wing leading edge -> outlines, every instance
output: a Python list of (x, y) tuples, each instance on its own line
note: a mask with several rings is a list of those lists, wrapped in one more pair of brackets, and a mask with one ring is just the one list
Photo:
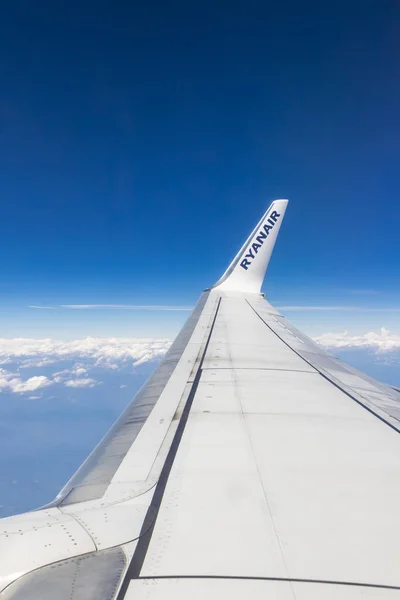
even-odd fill
[(245, 595), (282, 600), (400, 598), (400, 520), (398, 512), (400, 497), (399, 392), (367, 377), (325, 353), (281, 316), (259, 293), (287, 202), (279, 199), (270, 206), (218, 283), (204, 294), (167, 355), (101, 443), (51, 504), (39, 510), (0, 520), (0, 600), (65, 600), (103, 600), (220, 597), (241, 598)]

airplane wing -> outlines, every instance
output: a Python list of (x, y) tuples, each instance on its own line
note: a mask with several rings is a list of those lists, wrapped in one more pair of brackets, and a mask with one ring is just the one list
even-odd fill
[(96, 449), (51, 504), (38, 510), (0, 520), (0, 600), (197, 600), (207, 598), (295, 600), (400, 600), (400, 392), (365, 376), (322, 351), (268, 303), (259, 292), (288, 201), (279, 200), (272, 203), (217, 284), (205, 291), (165, 358)]

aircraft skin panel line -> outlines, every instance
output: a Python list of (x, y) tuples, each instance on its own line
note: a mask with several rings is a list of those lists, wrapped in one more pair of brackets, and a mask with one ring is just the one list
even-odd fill
[(0, 600), (147, 600), (191, 598), (270, 598), (274, 600), (400, 600), (400, 392), (376, 381), (326, 353), (266, 301), (260, 290), (288, 201), (276, 199), (266, 211), (218, 282), (204, 293), (168, 353), (108, 433), (52, 502), (38, 510), (0, 520)]

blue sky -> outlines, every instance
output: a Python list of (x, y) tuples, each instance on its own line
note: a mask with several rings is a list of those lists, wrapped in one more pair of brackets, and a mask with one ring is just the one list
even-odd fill
[[(0, 8), (0, 247), (2, 256), (0, 290), (0, 516), (33, 507), (50, 499), (90, 451), (132, 396), (180, 328), (202, 290), (217, 280), (272, 199), (288, 197), (290, 202), (264, 286), (268, 299), (301, 329), (362, 370), (389, 383), (400, 385), (399, 169), (400, 135), (400, 4), (394, 0), (272, 1), (137, 2), (17, 0)], [(133, 309), (137, 306), (162, 306), (168, 310)], [(68, 433), (67, 421), (78, 435), (73, 440)]]
[[(398, 225), (400, 214), (398, 164), (400, 145), (400, 80), (398, 76), (400, 5), (396, 2), (248, 2), (160, 3), (97, 2), (95, 12), (92, 2), (32, 2), (18, 0), (3, 6), (0, 24), (0, 195), (2, 202), (0, 241), (3, 256), (0, 295), (0, 325), (6, 336), (150, 335), (173, 336), (187, 315), (175, 312), (80, 311), (28, 309), (29, 305), (90, 304), (130, 304), (193, 305), (200, 291), (216, 280), (268, 203), (278, 196), (291, 200), (265, 286), (271, 301), (279, 305), (324, 305), (396, 308), (400, 283)], [(312, 332), (322, 333), (325, 327), (399, 327), (399, 313), (342, 312), (320, 311), (312, 314), (292, 313), (292, 318)]]

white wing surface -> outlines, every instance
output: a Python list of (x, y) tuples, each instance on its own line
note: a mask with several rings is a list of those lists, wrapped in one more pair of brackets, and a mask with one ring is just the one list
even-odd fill
[(295, 600), (400, 600), (400, 393), (394, 389), (373, 380), (325, 353), (300, 332), (262, 297), (260, 289), (287, 202), (281, 199), (271, 205), (218, 283), (205, 292), (164, 360), (100, 444), (51, 504), (39, 510), (0, 520), (0, 600), (195, 600), (207, 598)]

